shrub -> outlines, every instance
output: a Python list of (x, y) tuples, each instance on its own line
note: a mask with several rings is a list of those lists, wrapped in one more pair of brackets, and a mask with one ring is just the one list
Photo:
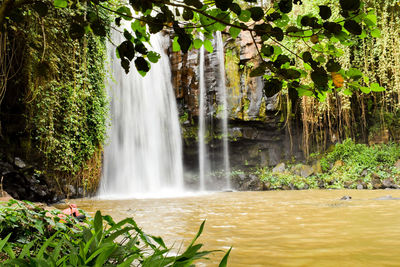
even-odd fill
[[(205, 259), (207, 255), (216, 251), (201, 251), (203, 245), (195, 243), (203, 230), (205, 221), (201, 225), (199, 231), (187, 248), (181, 253), (174, 255), (161, 238), (144, 233), (132, 218), (127, 218), (117, 223), (109, 216), (103, 216), (98, 210), (93, 219), (89, 217), (85, 222), (79, 223), (72, 217), (67, 217), (66, 222), (61, 224), (59, 217), (50, 217), (46, 210), (27, 202), (22, 203), (12, 200), (5, 206), (0, 206), (1, 219), (0, 238), (0, 258), (4, 259), (3, 266), (118, 266), (155, 266), (191, 266), (194, 261), (201, 259)], [(226, 266), (230, 249), (221, 260), (220, 266)], [(60, 211), (52, 211), (53, 216)], [(13, 229), (10, 233), (9, 229)]]

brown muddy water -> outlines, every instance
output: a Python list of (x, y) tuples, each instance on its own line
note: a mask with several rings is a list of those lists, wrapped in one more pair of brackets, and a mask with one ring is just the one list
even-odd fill
[[(73, 201), (82, 209), (92, 212), (98, 209), (118, 220), (132, 216), (142, 228), (150, 234), (162, 236), (167, 243), (176, 247), (183, 243), (188, 244), (195, 235), (202, 221), (206, 219), (206, 225), (199, 242), (203, 243), (206, 250), (220, 249), (227, 250), (231, 245), (233, 249), (228, 262), (228, 266), (400, 266), (400, 200), (393, 199), (385, 200), (376, 199), (389, 195), (395, 198), (400, 198), (400, 190), (379, 190), (375, 191), (365, 190), (358, 191), (354, 190), (318, 190), (314, 191), (281, 191), (217, 193), (187, 197), (156, 199), (107, 200), (83, 199)], [(224, 253), (213, 253), (211, 260), (200, 264), (202, 266), (217, 266)], [(352, 196), (351, 200), (339, 200), (344, 195)]]

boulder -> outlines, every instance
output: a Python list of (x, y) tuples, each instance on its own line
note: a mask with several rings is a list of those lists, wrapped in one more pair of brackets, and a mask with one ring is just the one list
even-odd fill
[(299, 164), (294, 166), (293, 166), (291, 170), (294, 174), (301, 176), (305, 178), (306, 178), (313, 174), (314, 173), (314, 169), (310, 166), (308, 165)]
[(367, 189), (368, 187), (366, 183), (362, 181), (358, 181), (357, 184), (357, 188), (358, 190)]
[(312, 165), (312, 166), (314, 173), (314, 174), (318, 174), (323, 172), (322, 169), (322, 167), (320, 162), (319, 160)]
[(15, 157), (14, 162), (15, 166), (16, 166), (21, 169), (25, 168), (27, 165), (23, 160), (17, 157)]
[(312, 175), (313, 173), (314, 175), (314, 170), (311, 166), (307, 165), (302, 165), (300, 169), (300, 176), (301, 176), (305, 178), (306, 178)]
[(373, 173), (371, 177), (371, 182), (373, 189), (382, 189), (383, 187), (383, 185), (380, 178), (377, 174)]
[(393, 178), (387, 178), (383, 180), (382, 183), (383, 187), (386, 188), (398, 188), (398, 187), (395, 182)]
[(242, 184), (240, 189), (244, 191), (261, 191), (265, 190), (265, 186), (263, 182), (256, 176), (252, 174), (250, 174), (248, 180)]
[(351, 188), (352, 188), (353, 182), (354, 181), (344, 181), (344, 187), (348, 189)]
[(279, 163), (279, 164), (275, 166), (272, 170), (273, 173), (281, 173), (285, 172), (286, 169), (284, 168), (286, 168), (285, 163)]

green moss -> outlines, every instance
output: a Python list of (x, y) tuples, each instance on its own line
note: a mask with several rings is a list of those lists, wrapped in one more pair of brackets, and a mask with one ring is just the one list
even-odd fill
[[(60, 9), (50, 8), (48, 16), (42, 19), (33, 16), (26, 16), (24, 22), (10, 29), (17, 38), (16, 41), (26, 43), (25, 57), (23, 70), (18, 82), (24, 85), (25, 93), (22, 100), (26, 110), (26, 131), (29, 135), (23, 146), (27, 156), (34, 154), (43, 162), (41, 168), (50, 176), (65, 177), (71, 181), (79, 178), (79, 183), (86, 183), (92, 181), (95, 175), (99, 180), (101, 167), (101, 160), (98, 156), (106, 139), (106, 134), (108, 111), (108, 99), (105, 88), (106, 39), (88, 35), (79, 41), (70, 39), (67, 26), (78, 11), (72, 11), (67, 8)], [(38, 27), (38, 21), (43, 21), (43, 27)], [(99, 14), (105, 18), (108, 14)]]

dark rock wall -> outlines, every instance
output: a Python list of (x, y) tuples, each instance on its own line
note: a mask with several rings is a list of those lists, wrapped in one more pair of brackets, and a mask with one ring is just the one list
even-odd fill
[[(235, 40), (224, 34), (225, 64), (226, 85), (228, 94), (230, 165), (237, 169), (243, 169), (255, 166), (275, 165), (285, 159), (289, 159), (293, 156), (302, 160), (303, 154), (300, 148), (301, 140), (301, 130), (292, 128), (290, 135), (284, 124), (284, 115), (279, 110), (282, 101), (278, 95), (271, 97), (266, 97), (264, 93), (264, 82), (262, 77), (249, 77), (250, 70), (259, 64), (257, 52), (249, 33), (243, 33)], [(199, 104), (199, 60), (200, 56), (198, 50), (192, 50), (185, 54), (174, 52), (170, 49), (169, 53), (171, 61), (173, 85), (175, 89), (181, 121), (184, 141), (184, 163), (186, 170), (197, 172), (198, 168), (197, 125)], [(207, 131), (206, 136), (211, 170), (217, 170), (223, 165), (222, 150), (222, 133), (219, 112), (220, 97), (218, 93), (219, 80), (218, 79), (219, 69), (216, 51), (212, 53), (205, 52), (205, 81), (207, 93)]]

